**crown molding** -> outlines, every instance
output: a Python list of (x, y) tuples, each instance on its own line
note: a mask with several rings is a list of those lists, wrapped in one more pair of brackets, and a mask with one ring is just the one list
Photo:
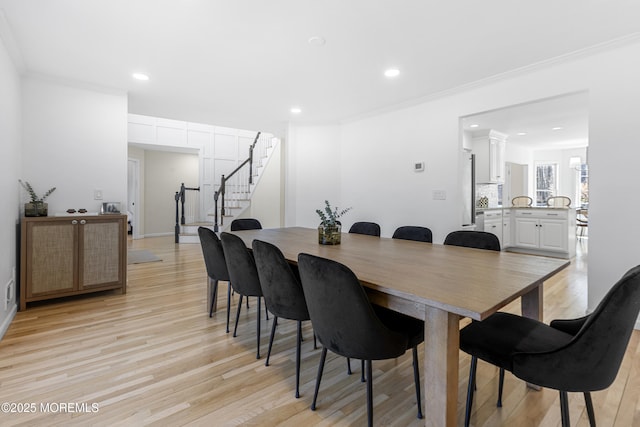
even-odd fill
[(392, 112), (462, 93), (474, 89), (527, 74), (556, 65), (595, 55), (595, 54), (608, 51), (635, 43), (640, 42), (640, 32), (636, 32), (628, 35), (555, 57), (540, 61), (521, 67), (461, 85), (448, 89), (412, 99), (399, 103), (353, 116), (340, 121), (340, 125), (354, 122), (381, 114)]
[(8, 21), (7, 20), (6, 15), (3, 9), (0, 9), (0, 40), (5, 47), (10, 57), (19, 73), (23, 75), (26, 70), (26, 66), (21, 51), (18, 46)]

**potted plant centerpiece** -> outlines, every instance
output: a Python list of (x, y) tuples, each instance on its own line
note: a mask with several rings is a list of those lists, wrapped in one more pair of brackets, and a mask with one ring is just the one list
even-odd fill
[(44, 216), (48, 216), (48, 204), (44, 202), (47, 197), (53, 193), (56, 189), (56, 187), (49, 189), (42, 197), (38, 197), (30, 183), (25, 181), (19, 180), (20, 183), (30, 196), (31, 201), (24, 204), (25, 212), (25, 216), (30, 217)]
[(338, 219), (348, 212), (352, 208), (347, 208), (339, 212), (337, 208), (332, 208), (329, 202), (325, 199), (325, 206), (324, 210), (318, 209), (316, 211), (322, 221), (318, 228), (318, 240), (320, 244), (327, 245), (335, 245), (340, 244), (341, 238), (341, 225)]

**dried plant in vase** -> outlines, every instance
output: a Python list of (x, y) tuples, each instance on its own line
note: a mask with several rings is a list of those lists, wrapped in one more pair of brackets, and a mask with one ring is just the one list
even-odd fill
[(332, 208), (329, 202), (325, 199), (325, 205), (324, 210), (318, 209), (316, 211), (322, 221), (318, 228), (318, 240), (320, 244), (329, 245), (335, 245), (340, 244), (341, 238), (341, 225), (338, 219), (351, 210), (351, 207), (339, 211), (338, 208)]
[(56, 189), (56, 187), (53, 187), (46, 192), (42, 197), (39, 197), (35, 191), (30, 183), (26, 181), (18, 180), (21, 185), (29, 195), (31, 200), (29, 203), (25, 203), (25, 216), (29, 217), (40, 216), (48, 216), (48, 204), (44, 202), (48, 196), (50, 196)]

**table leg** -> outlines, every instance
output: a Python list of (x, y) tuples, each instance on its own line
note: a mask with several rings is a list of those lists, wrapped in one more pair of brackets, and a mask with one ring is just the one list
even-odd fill
[(538, 282), (537, 286), (532, 290), (525, 294), (521, 297), (521, 304), (522, 316), (542, 321), (543, 313), (543, 282)]
[(457, 425), (458, 373), (459, 367), (459, 316), (434, 307), (425, 307), (425, 353), (423, 365), (424, 369), (425, 425), (439, 427)]

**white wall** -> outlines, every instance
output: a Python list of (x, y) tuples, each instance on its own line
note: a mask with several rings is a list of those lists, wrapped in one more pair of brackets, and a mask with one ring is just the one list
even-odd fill
[(144, 192), (141, 196), (145, 209), (144, 219), (145, 229), (145, 237), (165, 235), (170, 235), (174, 233), (175, 221), (175, 194), (180, 188), (180, 184), (184, 183), (186, 187), (195, 188), (199, 186), (199, 158), (197, 154), (179, 153), (164, 151), (145, 150), (144, 177)]
[[(306, 127), (296, 126), (290, 126), (287, 137), (284, 142), (285, 146), (285, 195), (286, 200), (285, 213), (285, 226), (294, 226), (317, 227), (320, 219), (314, 210), (324, 208), (324, 201), (328, 200), (334, 207), (346, 208), (341, 199), (341, 178), (342, 160), (340, 143), (341, 139), (339, 126)], [(344, 219), (350, 219), (350, 213)]]
[[(6, 50), (0, 38), (0, 94), (0, 142), (2, 149), (2, 154), (0, 158), (0, 181), (2, 190), (1, 194), (4, 203), (0, 203), (0, 338), (4, 335), (16, 311), (16, 284), (19, 276), (18, 263), (19, 254), (16, 249), (16, 226), (19, 222), (20, 212), (18, 208), (19, 204), (19, 185), (17, 181), (22, 176), (20, 143), (21, 137), (21, 92), (20, 77)], [(14, 267), (16, 277), (11, 289), (12, 298), (5, 307), (5, 297), (6, 287), (13, 275)]]
[[(127, 195), (127, 96), (123, 94), (71, 86), (59, 82), (33, 77), (23, 78), (23, 170), (22, 179), (30, 182), (38, 194), (54, 186), (58, 189), (47, 199), (49, 206), (49, 216), (72, 208), (76, 209), (83, 208), (91, 212), (99, 212), (102, 201), (119, 202), (126, 207)], [(94, 200), (94, 190), (102, 190), (103, 200)]]
[[(631, 227), (640, 208), (640, 198), (636, 197), (640, 171), (636, 164), (640, 154), (637, 127), (637, 118), (640, 106), (640, 43), (636, 42), (570, 58), (526, 71), (522, 70), (514, 75), (424, 102), (415, 106), (342, 125), (323, 128), (296, 126), (290, 130), (292, 146), (288, 150), (287, 174), (297, 181), (296, 191), (287, 191), (287, 225), (310, 225), (309, 216), (318, 205), (317, 197), (326, 189), (321, 166), (328, 152), (341, 151), (340, 180), (332, 180), (332, 185), (340, 185), (340, 191), (332, 188), (333, 195), (340, 193), (341, 203), (355, 207), (348, 220), (370, 219), (381, 223), (383, 235), (391, 235), (395, 226), (402, 224), (426, 225), (433, 229), (435, 243), (442, 242), (447, 232), (458, 228), (461, 211), (458, 154), (461, 147), (459, 117), (564, 94), (588, 90), (590, 95), (589, 156), (590, 171), (589, 310), (593, 309), (602, 296), (625, 271), (640, 262), (640, 227)], [(419, 175), (410, 170), (414, 161), (426, 161), (426, 171)], [(432, 199), (432, 190), (445, 190), (448, 198), (444, 201)], [(340, 145), (328, 140), (327, 135), (340, 138)], [(621, 210), (620, 199), (626, 202)], [(326, 154), (318, 158), (313, 153)]]

